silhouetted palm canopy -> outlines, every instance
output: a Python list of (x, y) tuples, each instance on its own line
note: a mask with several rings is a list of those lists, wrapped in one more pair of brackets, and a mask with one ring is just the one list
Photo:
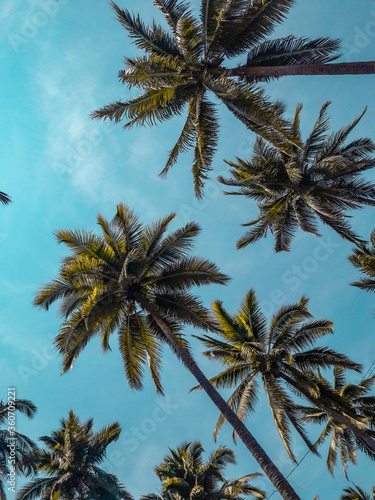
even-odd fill
[(257, 498), (264, 498), (264, 492), (250, 485), (249, 481), (261, 475), (259, 474), (251, 474), (233, 481), (227, 481), (223, 475), (226, 465), (236, 463), (233, 451), (225, 447), (221, 446), (211, 454), (208, 461), (204, 462), (202, 457), (204, 450), (200, 442), (195, 442), (182, 445), (164, 457), (162, 464), (154, 470), (162, 482), (162, 496), (152, 495), (143, 496), (142, 500), (160, 499), (187, 500), (241, 500), (250, 495)]
[(0, 203), (4, 204), (2, 205), (6, 205), (10, 203), (11, 203), (11, 198), (5, 193), (0, 191)]
[[(11, 420), (8, 420), (9, 412), (14, 413), (17, 411), (32, 419), (37, 410), (34, 404), (30, 401), (26, 400), (16, 399), (13, 404), (12, 400), (6, 403), (2, 399), (0, 402), (0, 426), (6, 425), (6, 429), (0, 429), (0, 500), (5, 500), (6, 496), (4, 487), (7, 479), (7, 475), (10, 471), (10, 466), (25, 474), (29, 474), (33, 472), (33, 465), (28, 458), (28, 454), (36, 449), (33, 441), (26, 436), (15, 431), (9, 428)], [(10, 456), (11, 451), (14, 452), (14, 456)], [(10, 458), (11, 463), (7, 462)]]
[(344, 490), (344, 494), (340, 497), (340, 500), (375, 500), (375, 486), (373, 489), (372, 497), (363, 490), (363, 489), (356, 485), (353, 485), (356, 487), (349, 487)]
[[(299, 407), (303, 412), (305, 421), (320, 424), (327, 423), (316, 444), (321, 444), (331, 435), (329, 450), (327, 460), (327, 465), (330, 472), (333, 476), (339, 453), (345, 477), (347, 478), (347, 468), (349, 462), (357, 464), (357, 449), (363, 450), (375, 461), (375, 452), (370, 452), (355, 435), (352, 431), (344, 426), (337, 424), (326, 412), (322, 411), (315, 407)], [(334, 372), (334, 383), (333, 388), (344, 398), (349, 400), (359, 419), (363, 421), (364, 425), (370, 429), (375, 429), (375, 396), (369, 396), (367, 395), (375, 381), (375, 375), (371, 377), (363, 379), (357, 384), (351, 384), (346, 382), (345, 371), (339, 367), (335, 367)]]
[[(350, 401), (319, 378), (321, 368), (340, 367), (359, 371), (360, 367), (346, 356), (326, 347), (312, 347), (315, 342), (326, 335), (333, 333), (333, 323), (326, 320), (312, 320), (312, 316), (308, 308), (308, 299), (303, 297), (299, 303), (282, 307), (272, 318), (269, 328), (256, 299), (254, 291), (250, 289), (237, 315), (230, 315), (223, 307), (221, 302), (215, 302), (213, 308), (220, 326), (221, 340), (207, 336), (197, 338), (210, 349), (203, 354), (227, 366), (225, 371), (210, 379), (213, 386), (219, 388), (236, 387), (227, 403), (237, 414), (242, 421), (254, 410), (258, 397), (260, 378), (266, 393), (276, 426), (290, 458), (295, 461), (291, 448), (291, 439), (290, 424), (294, 427), (311, 450), (316, 453), (315, 449), (307, 437), (301, 418), (302, 414), (286, 389), (287, 388), (323, 409), (336, 419), (348, 421), (355, 433), (366, 439), (370, 448), (375, 452), (375, 442), (368, 427), (357, 414)], [(215, 429), (215, 438), (226, 420), (221, 415)]]
[(136, 125), (154, 125), (181, 114), (187, 105), (188, 110), (186, 122), (176, 144), (171, 151), (162, 174), (166, 174), (171, 166), (176, 162), (179, 154), (191, 148), (195, 151), (192, 169), (196, 196), (200, 197), (207, 174), (211, 167), (218, 140), (218, 123), (216, 106), (208, 100), (207, 94), (211, 93), (251, 130), (276, 143), (284, 142), (281, 138), (289, 134), (288, 125), (281, 117), (283, 106), (279, 103), (271, 103), (256, 83), (270, 78), (254, 75), (233, 80), (233, 72), (226, 67), (226, 60), (247, 53), (247, 67), (261, 66), (298, 65), (312, 63), (324, 63), (337, 59), (338, 41), (327, 38), (312, 40), (290, 36), (274, 40), (268, 40), (275, 27), (283, 21), (295, 0), (244, 1), (202, 0), (199, 20), (193, 17), (187, 3), (174, 0), (153, 0), (155, 4), (164, 15), (169, 27), (169, 32), (154, 22), (151, 27), (146, 27), (139, 16), (134, 16), (112, 3), (119, 20), (139, 48), (145, 52), (143, 56), (125, 59), (126, 69), (119, 73), (120, 81), (143, 92), (139, 97), (125, 101), (116, 101), (94, 112), (93, 118), (107, 118), (116, 122), (127, 120), (124, 129)]
[(115, 476), (106, 472), (99, 467), (105, 459), (107, 447), (119, 438), (121, 430), (119, 424), (116, 422), (102, 429), (98, 432), (93, 432), (93, 420), (89, 419), (86, 423), (82, 423), (71, 410), (67, 420), (62, 419), (60, 430), (52, 432), (51, 436), (44, 436), (40, 438), (46, 448), (37, 450), (31, 457), (38, 471), (48, 477), (35, 479), (24, 486), (17, 494), (17, 500), (52, 500), (62, 498), (66, 500), (133, 500), (121, 485)]
[(98, 223), (103, 234), (99, 237), (88, 231), (76, 231), (63, 230), (56, 233), (59, 243), (65, 243), (73, 253), (63, 261), (58, 278), (45, 285), (35, 299), (35, 304), (46, 309), (54, 302), (61, 299), (60, 311), (66, 318), (55, 341), (58, 350), (63, 356), (63, 373), (71, 368), (80, 353), (94, 336), (100, 335), (104, 352), (110, 348), (110, 335), (117, 331), (119, 348), (123, 359), (125, 372), (131, 388), (142, 389), (143, 364), (148, 364), (157, 391), (162, 392), (159, 373), (161, 360), (161, 342), (168, 342), (155, 319), (140, 306), (140, 301), (150, 303), (183, 345), (187, 346), (180, 333), (182, 324), (192, 325), (205, 329), (212, 329), (212, 320), (209, 313), (189, 290), (193, 287), (212, 283), (223, 284), (228, 280), (213, 263), (205, 259), (189, 256), (195, 238), (201, 230), (197, 224), (191, 223), (165, 236), (168, 227), (175, 217), (174, 213), (150, 225), (144, 226), (128, 207), (119, 204), (115, 217), (110, 223), (98, 214)]
[(362, 273), (367, 276), (351, 284), (360, 288), (367, 291), (375, 291), (375, 229), (371, 234), (370, 240), (372, 247), (362, 247), (361, 249), (357, 248), (354, 251), (353, 255), (349, 257), (350, 262), (357, 268), (361, 270)]
[[(242, 160), (237, 158), (237, 162), (230, 162), (232, 179), (218, 178), (224, 184), (236, 187), (239, 191), (227, 193), (243, 195), (257, 201), (260, 213), (258, 218), (244, 225), (252, 228), (236, 243), (239, 249), (266, 236), (269, 230), (275, 237), (275, 252), (289, 251), (291, 241), (297, 228), (320, 237), (317, 225), (318, 220), (323, 222), (344, 238), (360, 246), (364, 243), (351, 229), (345, 215), (346, 209), (357, 209), (364, 205), (375, 206), (375, 184), (360, 178), (361, 173), (374, 167), (375, 160), (371, 155), (375, 150), (375, 145), (369, 138), (361, 138), (345, 144), (347, 137), (360, 120), (363, 114), (351, 124), (328, 137), (329, 122), (326, 103), (322, 108), (311, 134), (302, 144), (302, 148), (289, 146), (287, 151), (268, 145), (261, 139), (256, 140), (253, 157), (249, 160)], [(300, 113), (302, 106), (298, 105), (293, 125), (294, 137), (302, 142), (300, 128)]]

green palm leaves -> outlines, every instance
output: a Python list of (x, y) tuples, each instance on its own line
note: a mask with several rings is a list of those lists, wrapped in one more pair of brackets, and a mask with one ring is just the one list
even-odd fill
[(103, 351), (110, 349), (110, 336), (117, 331), (119, 348), (123, 359), (125, 371), (130, 387), (134, 389), (142, 389), (143, 366), (147, 363), (157, 391), (163, 392), (160, 380), (161, 344), (168, 341), (153, 315), (143, 309), (143, 304), (151, 305), (153, 309), (175, 335), (180, 343), (186, 347), (187, 343), (181, 336), (181, 325), (190, 325), (209, 330), (213, 328), (210, 314), (190, 291), (193, 286), (200, 286), (212, 283), (223, 284), (229, 279), (212, 263), (205, 259), (189, 256), (195, 238), (201, 229), (194, 222), (166, 235), (168, 227), (175, 217), (174, 213), (150, 225), (144, 226), (127, 206), (119, 205), (115, 217), (109, 222), (99, 215), (98, 221), (102, 234), (98, 236), (88, 231), (60, 231), (56, 233), (59, 242), (65, 244), (71, 251), (71, 255), (64, 260), (57, 278), (44, 286), (35, 299), (35, 305), (48, 309), (53, 302), (60, 301), (60, 310), (65, 318), (55, 342), (56, 347), (63, 357), (63, 373), (73, 367), (75, 360), (94, 336), (101, 336)]
[[(299, 303), (282, 307), (272, 318), (268, 327), (256, 299), (254, 290), (250, 290), (237, 314), (231, 315), (224, 309), (221, 302), (215, 302), (213, 308), (220, 326), (220, 340), (208, 336), (198, 337), (208, 349), (203, 354), (218, 361), (226, 367), (225, 371), (209, 380), (214, 387), (221, 388), (236, 388), (227, 403), (242, 421), (254, 410), (258, 397), (260, 381), (266, 393), (276, 426), (286, 449), (292, 460), (295, 460), (291, 447), (291, 426), (295, 429), (311, 450), (316, 453), (315, 448), (309, 440), (301, 420), (302, 412), (289, 393), (288, 389), (312, 403), (330, 416), (338, 425), (346, 425), (372, 456), (375, 450), (375, 441), (370, 430), (370, 425), (350, 399), (342, 395), (321, 378), (319, 371), (323, 368), (337, 367), (359, 371), (360, 366), (344, 355), (325, 347), (313, 347), (316, 341), (328, 334), (333, 333), (333, 324), (326, 320), (313, 320), (308, 307), (308, 300), (303, 297)], [(215, 429), (215, 437), (226, 420), (221, 415)]]
[(357, 248), (354, 251), (353, 255), (349, 257), (350, 262), (366, 276), (358, 281), (351, 284), (360, 288), (367, 291), (375, 291), (375, 229), (371, 235), (370, 240), (372, 247), (368, 248), (362, 247), (361, 249)]
[[(371, 155), (375, 150), (375, 145), (370, 139), (364, 138), (345, 144), (346, 139), (363, 115), (338, 132), (326, 137), (329, 126), (326, 103), (321, 110), (312, 132), (302, 145), (302, 148), (292, 147), (282, 150), (266, 144), (262, 139), (258, 139), (254, 147), (254, 156), (248, 161), (237, 159), (236, 163), (230, 162), (232, 178), (228, 179), (218, 178), (224, 184), (236, 187), (238, 191), (225, 194), (240, 194), (256, 200), (260, 209), (259, 218), (244, 225), (252, 227), (237, 243), (237, 248), (242, 248), (266, 236), (269, 230), (275, 237), (275, 252), (288, 251), (297, 227), (319, 237), (317, 222), (320, 221), (332, 228), (342, 237), (362, 247), (364, 243), (352, 230), (345, 216), (346, 209), (357, 209), (364, 205), (375, 206), (375, 185), (361, 178), (361, 173), (374, 167), (375, 161)], [(298, 106), (293, 125), (293, 134), (296, 139), (301, 139), (299, 117), (302, 106)]]
[(337, 57), (338, 42), (326, 38), (309, 41), (292, 37), (273, 41), (266, 40), (277, 25), (282, 22), (294, 2), (289, 0), (276, 0), (248, 2), (240, 1), (202, 0), (200, 20), (193, 17), (186, 3), (173, 0), (153, 0), (155, 4), (164, 15), (170, 30), (166, 31), (154, 22), (151, 27), (146, 27), (139, 16), (134, 16), (112, 3), (119, 20), (137, 46), (145, 53), (142, 57), (126, 58), (126, 69), (119, 73), (120, 81), (131, 88), (135, 87), (142, 92), (141, 96), (122, 102), (116, 101), (94, 112), (92, 117), (108, 119), (118, 122), (126, 120), (125, 127), (152, 125), (182, 114), (187, 106), (187, 118), (179, 139), (171, 151), (162, 174), (166, 174), (171, 166), (177, 161), (179, 154), (193, 148), (194, 156), (192, 169), (196, 196), (201, 197), (205, 180), (210, 169), (218, 142), (218, 124), (216, 108), (207, 98), (207, 93), (211, 93), (251, 130), (279, 145), (290, 139), (289, 125), (281, 116), (283, 108), (279, 103), (270, 103), (264, 93), (256, 84), (264, 78), (254, 76), (236, 81), (231, 78), (237, 70), (228, 70), (224, 65), (224, 60), (249, 51), (247, 65), (266, 66), (331, 61)]
[[(316, 444), (321, 444), (331, 435), (329, 450), (327, 460), (327, 466), (333, 476), (339, 451), (340, 458), (346, 479), (348, 462), (357, 463), (357, 448), (369, 454), (371, 458), (375, 459), (375, 454), (366, 448), (350, 429), (336, 423), (327, 413), (316, 408), (308, 407), (301, 407), (305, 421), (319, 424), (327, 423)], [(344, 398), (350, 402), (356, 413), (370, 429), (375, 429), (375, 397), (367, 395), (375, 382), (375, 376), (363, 379), (357, 384), (346, 383), (344, 370), (337, 366), (334, 370), (334, 384), (333, 388)]]
[(2, 205), (6, 205), (10, 203), (11, 203), (11, 199), (6, 193), (2, 192), (0, 192), (0, 203), (4, 204)]
[(344, 490), (344, 494), (340, 497), (340, 500), (374, 500), (375, 498), (375, 486), (373, 489), (372, 497), (363, 490), (363, 489), (356, 485), (353, 485), (356, 487), (349, 487)]
[(261, 475), (259, 474), (251, 474), (233, 481), (227, 481), (222, 473), (227, 465), (236, 463), (234, 452), (222, 445), (211, 454), (207, 462), (204, 462), (202, 457), (204, 450), (200, 442), (195, 442), (182, 445), (164, 457), (163, 462), (155, 470), (163, 486), (162, 496), (151, 495), (143, 496), (142, 500), (152, 499), (179, 500), (244, 500), (242, 495), (265, 499), (264, 492), (250, 485), (249, 481)]
[(93, 432), (93, 419), (83, 424), (71, 410), (67, 420), (63, 419), (59, 430), (54, 432), (49, 436), (44, 436), (40, 438), (46, 449), (38, 449), (31, 456), (37, 470), (48, 477), (38, 478), (25, 485), (17, 495), (17, 500), (56, 499), (63, 498), (67, 500), (79, 499), (108, 500), (133, 500), (121, 485), (115, 476), (106, 472), (98, 466), (105, 460), (107, 446), (119, 438), (121, 430), (117, 422), (110, 425), (97, 432)]

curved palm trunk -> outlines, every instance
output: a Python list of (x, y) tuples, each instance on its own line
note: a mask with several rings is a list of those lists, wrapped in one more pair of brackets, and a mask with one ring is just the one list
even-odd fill
[(215, 405), (231, 425), (249, 451), (253, 456), (279, 493), (284, 499), (295, 500), (300, 500), (300, 498), (285, 478), (235, 413), (230, 408), (226, 402), (211, 384), (200, 369), (192, 357), (181, 345), (175, 336), (152, 305), (139, 296), (134, 297), (142, 308), (150, 314), (158, 325), (184, 364), (196, 379)]
[(276, 78), (291, 75), (348, 75), (371, 74), (375, 74), (375, 61), (371, 61), (367, 62), (355, 62), (345, 63), (323, 64), (307, 64), (280, 66), (256, 66), (252, 67), (242, 66), (237, 68), (229, 69), (229, 76), (251, 76), (274, 77)]
[(316, 398), (312, 395), (302, 386), (286, 375), (281, 373), (280, 372), (280, 377), (293, 387), (303, 394), (305, 398), (311, 402), (312, 404), (326, 413), (335, 421), (339, 424), (344, 426), (350, 430), (359, 439), (375, 454), (375, 435), (374, 437), (370, 435), (364, 430), (356, 426), (349, 418), (333, 409), (320, 404), (319, 398)]

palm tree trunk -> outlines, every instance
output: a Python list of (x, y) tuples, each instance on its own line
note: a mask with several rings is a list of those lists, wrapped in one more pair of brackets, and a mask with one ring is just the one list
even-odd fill
[(196, 379), (219, 410), (231, 425), (244, 444), (253, 456), (279, 493), (284, 499), (295, 500), (300, 500), (300, 498), (289, 483), (275, 465), (235, 413), (229, 407), (226, 402), (211, 384), (200, 369), (190, 354), (181, 345), (173, 333), (153, 306), (141, 296), (136, 295), (135, 299), (140, 304), (143, 309), (149, 313), (158, 325), (181, 360)]
[(297, 383), (291, 378), (283, 373), (279, 373), (279, 376), (289, 384), (303, 394), (306, 399), (312, 403), (312, 404), (326, 413), (337, 423), (344, 426), (350, 430), (364, 445), (374, 452), (375, 452), (375, 438), (370, 435), (364, 430), (356, 426), (349, 418), (337, 411), (331, 408), (321, 404), (319, 398), (314, 396), (307, 390), (301, 385)]
[(355, 62), (345, 63), (323, 64), (307, 64), (280, 66), (242, 66), (228, 70), (230, 76), (244, 76), (274, 77), (276, 78), (289, 75), (348, 75), (371, 74), (375, 74), (375, 61), (370, 61), (368, 62)]

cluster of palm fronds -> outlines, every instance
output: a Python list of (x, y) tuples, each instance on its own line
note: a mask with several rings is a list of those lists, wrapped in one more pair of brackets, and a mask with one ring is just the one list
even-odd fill
[[(207, 336), (198, 337), (208, 349), (204, 354), (210, 358), (218, 361), (226, 367), (225, 371), (209, 380), (217, 388), (236, 388), (227, 403), (243, 421), (254, 410), (259, 394), (259, 381), (263, 384), (277, 429), (291, 459), (296, 461), (291, 448), (291, 425), (295, 429), (313, 453), (317, 454), (317, 445), (322, 444), (327, 437), (331, 436), (327, 465), (332, 475), (339, 451), (345, 476), (348, 462), (357, 463), (357, 449), (364, 451), (370, 458), (375, 459), (375, 397), (368, 394), (375, 382), (375, 375), (362, 379), (357, 385), (345, 382), (345, 370), (361, 371), (361, 367), (346, 356), (324, 346), (314, 347), (315, 342), (326, 335), (333, 333), (333, 323), (326, 320), (313, 321), (307, 306), (308, 300), (303, 297), (299, 303), (282, 307), (272, 318), (269, 328), (252, 289), (247, 295), (238, 313), (232, 316), (224, 309), (221, 302), (215, 302), (213, 307), (219, 326), (220, 339)], [(303, 422), (327, 423), (316, 444), (310, 443)], [(322, 369), (333, 368), (333, 383), (322, 375)], [(312, 406), (301, 406), (289, 391), (309, 402)], [(226, 420), (221, 415), (215, 429), (215, 438)]]

